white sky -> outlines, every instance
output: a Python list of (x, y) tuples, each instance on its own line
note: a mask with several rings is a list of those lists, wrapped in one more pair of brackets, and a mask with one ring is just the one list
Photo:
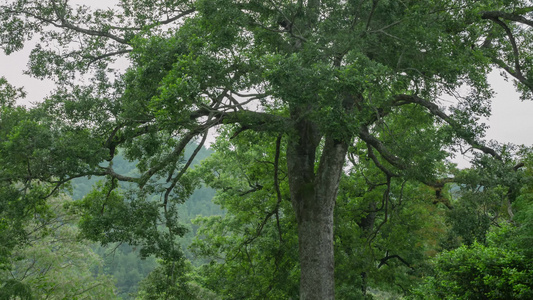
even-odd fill
[(511, 81), (507, 82), (496, 72), (493, 72), (489, 78), (493, 88), (497, 93), (492, 102), (492, 114), (487, 123), (490, 127), (487, 133), (487, 138), (496, 140), (503, 143), (523, 144), (527, 146), (533, 145), (533, 99), (522, 101), (519, 100), (519, 95), (516, 91)]

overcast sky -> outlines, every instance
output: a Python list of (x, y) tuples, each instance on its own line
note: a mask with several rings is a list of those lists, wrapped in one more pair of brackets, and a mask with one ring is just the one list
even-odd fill
[[(511, 82), (506, 82), (499, 76), (498, 72), (493, 72), (490, 77), (490, 81), (496, 93), (493, 103), (492, 115), (487, 123), (490, 127), (487, 133), (487, 139), (493, 139), (502, 143), (506, 143), (523, 144), (527, 146), (533, 146), (533, 100), (523, 102), (519, 100), (519, 96), (515, 91)], [(6, 77), (10, 83), (16, 86), (24, 87), (28, 94), (27, 98), (20, 104), (28, 104), (32, 102), (38, 102), (49, 93), (53, 88), (52, 82), (48, 81), (40, 81), (23, 74), (27, 63), (31, 47), (27, 47), (21, 51), (6, 57), (1, 51), (0, 54), (0, 76)], [(76, 3), (84, 3), (99, 4), (105, 6), (110, 5), (113, 0), (101, 1), (103, 0), (89, 1), (77, 0)]]

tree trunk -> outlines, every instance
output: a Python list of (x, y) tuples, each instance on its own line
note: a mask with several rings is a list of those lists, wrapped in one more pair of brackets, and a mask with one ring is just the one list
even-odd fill
[(331, 210), (329, 205), (323, 205), (323, 207), (319, 208), (321, 200), (315, 199), (302, 199), (302, 201), (316, 202), (318, 205), (312, 208), (308, 207), (299, 217), (298, 228), (300, 268), (301, 272), (300, 279), (300, 299), (308, 300), (313, 299), (323, 299), (332, 300), (335, 298), (334, 289), (334, 261), (333, 238), (333, 214), (327, 212)]
[(334, 284), (333, 211), (336, 199), (340, 177), (344, 163), (344, 159), (347, 149), (347, 143), (338, 141), (327, 137), (318, 168), (315, 174), (315, 154), (320, 138), (318, 131), (310, 122), (303, 121), (297, 127), (299, 134), (299, 140), (290, 142), (288, 146), (287, 159), (292, 204), (296, 214), (298, 224), (299, 256), (301, 269), (300, 284), (300, 300), (331, 300), (335, 299)]

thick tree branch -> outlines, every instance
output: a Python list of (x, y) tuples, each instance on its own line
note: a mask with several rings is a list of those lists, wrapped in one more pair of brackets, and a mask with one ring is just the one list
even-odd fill
[(494, 63), (505, 70), (508, 73), (531, 90), (533, 91), (533, 82), (529, 80), (520, 73), (515, 71), (514, 69), (509, 66), (502, 60), (496, 57), (490, 57), (493, 63)]
[[(493, 63), (502, 68), (521, 83), (531, 90), (533, 91), (533, 82), (525, 77), (522, 73), (520, 63), (520, 55), (516, 40), (511, 30), (500, 18), (521, 23), (533, 27), (533, 21), (525, 18), (517, 14), (498, 11), (489, 11), (482, 14), (481, 18), (490, 20), (502, 27), (506, 33), (512, 46), (514, 59), (514, 69), (501, 59), (492, 55), (489, 56)], [(490, 48), (491, 46), (492, 37), (489, 35), (481, 47)]]
[(186, 16), (194, 13), (195, 11), (196, 13), (196, 8), (194, 7), (192, 7), (188, 9), (180, 12), (180, 13), (173, 17), (165, 19), (165, 20), (155, 22), (151, 24), (147, 25), (143, 28), (140, 29), (151, 28), (157, 26), (166, 25), (178, 20)]
[(510, 28), (502, 21), (497, 17), (492, 17), (494, 18), (488, 18), (490, 19), (501, 27), (503, 28), (507, 35), (512, 46), (513, 52), (514, 57), (515, 71), (518, 75), (522, 76), (522, 74), (519, 59), (520, 55), (518, 47), (516, 41), (512, 32)]
[(432, 103), (421, 98), (415, 95), (397, 95), (395, 98), (395, 105), (401, 105), (409, 103), (413, 103), (418, 104), (428, 109), (430, 113), (438, 117), (443, 120), (451, 126), (455, 131), (458, 136), (464, 140), (474, 148), (479, 150), (486, 154), (488, 154), (499, 160), (502, 160), (502, 158), (495, 150), (485, 146), (478, 142), (473, 138), (462, 133), (462, 125), (442, 111), (436, 104)]
[(525, 163), (524, 162), (520, 162), (514, 166), (513, 169), (515, 171), (517, 171), (521, 168), (525, 166)]
[(277, 199), (277, 203), (278, 207), (281, 202), (282, 198), (280, 189), (279, 184), (279, 161), (282, 135), (281, 136), (280, 134), (276, 140), (276, 149), (274, 161), (274, 185), (276, 193)]
[(207, 107), (203, 107), (189, 114), (191, 119), (196, 119), (207, 116), (211, 114), (221, 122), (227, 124), (240, 124), (243, 130), (268, 131), (270, 132), (283, 133), (289, 132), (293, 127), (293, 122), (288, 118), (272, 114), (247, 110), (243, 110), (227, 112), (213, 109)]
[(135, 31), (139, 31), (144, 30), (148, 28), (152, 28), (157, 26), (166, 25), (178, 20), (182, 18), (195, 12), (196, 12), (196, 8), (192, 7), (190, 8), (182, 11), (177, 15), (173, 17), (167, 18), (167, 19), (151, 23), (152, 24), (145, 25), (142, 27), (129, 27), (113, 26), (109, 26), (110, 29), (125, 31), (128, 30)]
[(257, 131), (285, 132), (291, 128), (291, 124), (290, 119), (270, 114), (245, 110), (241, 111), (227, 112), (222, 111), (208, 107), (203, 107), (189, 115), (191, 120), (203, 118), (208, 116), (211, 120), (202, 125), (198, 126), (183, 136), (175, 149), (156, 165), (151, 168), (140, 177), (139, 184), (141, 189), (153, 175), (177, 159), (184, 149), (187, 144), (196, 136), (200, 133), (220, 123), (231, 123), (240, 124), (244, 130), (251, 129)]
[(521, 23), (533, 27), (533, 20), (526, 19), (526, 18), (518, 14), (511, 13), (507, 13), (502, 11), (486, 11), (482, 13), (481, 18), (484, 19), (490, 19), (492, 20), (500, 18)]
[(380, 163), (378, 159), (375, 155), (374, 153), (371, 145), (367, 143), (367, 148), (368, 152), (367, 154), (369, 158), (371, 158), (375, 165), (384, 173), (389, 177), (398, 177), (399, 175), (389, 170)]
[(108, 175), (120, 181), (129, 182), (135, 182), (137, 183), (142, 179), (140, 178), (126, 176), (116, 173), (112, 167), (112, 164), (110, 164), (107, 168), (103, 168), (105, 171), (101, 173), (95, 173), (91, 175), (96, 176), (104, 176)]
[(55, 14), (58, 19), (60, 23), (53, 22), (49, 20), (42, 18), (40, 20), (47, 22), (50, 24), (59, 28), (66, 28), (74, 31), (80, 33), (91, 36), (96, 36), (105, 37), (113, 40), (121, 44), (128, 44), (129, 40), (120, 37), (112, 34), (107, 31), (94, 30), (83, 28), (73, 24), (65, 18), (64, 14), (60, 12), (60, 8), (56, 3), (56, 1), (52, 0), (52, 4), (54, 8)]
[[(207, 116), (211, 119), (202, 125), (199, 125), (184, 135), (174, 150), (170, 153), (157, 164), (148, 170), (138, 178), (123, 176), (114, 172), (112, 168), (108, 168), (100, 175), (109, 175), (121, 181), (137, 182), (141, 188), (145, 185), (152, 176), (176, 160), (182, 154), (185, 147), (194, 137), (208, 129), (221, 123), (231, 123), (240, 124), (243, 130), (268, 131), (283, 133), (288, 131), (292, 126), (292, 122), (287, 118), (270, 114), (245, 110), (243, 111), (226, 112), (208, 107), (203, 107), (198, 110), (191, 113), (190, 120), (197, 120)], [(111, 150), (124, 141), (124, 138), (117, 138), (119, 126), (113, 130), (110, 138), (106, 141), (105, 146)], [(144, 126), (139, 129), (136, 136), (142, 135), (150, 131), (151, 126)]]
[[(46, 17), (32, 12), (28, 9), (27, 10), (19, 9), (15, 10), (9, 9), (5, 9), (4, 12), (14, 14), (21, 14), (35, 19), (45, 24), (51, 25), (55, 27), (69, 29), (82, 34), (93, 36), (105, 37), (115, 41), (121, 44), (129, 44), (130, 40), (111, 33), (107, 30), (95, 30), (82, 27), (74, 24), (66, 18), (64, 13), (61, 12), (65, 9), (56, 1), (52, 0), (51, 2), (55, 13), (55, 18)], [(166, 25), (174, 22), (195, 12), (197, 10), (193, 7), (182, 11), (175, 16), (151, 23), (142, 27), (131, 27), (109, 26), (105, 27), (111, 30), (118, 30), (123, 32), (130, 31), (139, 31), (158, 26)], [(32, 8), (39, 12), (40, 8), (38, 7)], [(122, 54), (122, 51), (119, 51), (115, 54)], [(105, 55), (99, 58), (101, 58), (112, 55)]]
[(359, 130), (359, 137), (369, 145), (376, 149), (386, 161), (395, 166), (401, 169), (405, 169), (407, 166), (405, 162), (404, 162), (398, 157), (389, 152), (389, 151), (382, 142), (375, 137), (370, 134), (367, 126), (361, 126)]

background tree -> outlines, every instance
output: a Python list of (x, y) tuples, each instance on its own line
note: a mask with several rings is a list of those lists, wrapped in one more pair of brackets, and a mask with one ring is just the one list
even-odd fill
[(200, 300), (204, 299), (209, 300), (216, 300), (220, 299), (216, 294), (209, 290), (204, 288), (196, 283), (197, 278), (193, 273), (192, 267), (188, 261), (180, 265), (174, 263), (170, 264), (163, 262), (141, 282), (140, 287), (135, 299), (183, 299)]
[(16, 246), (9, 260), (8, 268), (0, 272), (0, 296), (4, 299), (11, 299), (20, 294), (21, 288), (27, 289), (27, 295), (22, 299), (40, 299), (44, 297), (51, 299), (73, 299), (82, 297), (88, 299), (115, 299), (113, 280), (109, 277), (101, 274), (102, 260), (91, 248), (88, 242), (78, 239), (78, 231), (75, 225), (75, 218), (71, 215), (67, 214), (63, 206), (70, 201), (65, 195), (49, 199), (50, 217), (46, 218), (37, 218), (24, 225), (24, 230), (29, 233), (25, 237), (25, 242)]
[(451, 202), (455, 208), (448, 213), (447, 219), (450, 226), (447, 239), (442, 241), (445, 251), (437, 255), (433, 261), (433, 271), (428, 273), (424, 284), (414, 289), (414, 298), (427, 299), (530, 299), (533, 286), (530, 279), (533, 272), (531, 268), (531, 230), (529, 218), (531, 212), (530, 189), (530, 148), (508, 146), (502, 151), (502, 160), (482, 156), (477, 158), (473, 166), (468, 170), (462, 170), (455, 178), (460, 185), (456, 187)]
[[(13, 199), (17, 193), (13, 188), (2, 180), (0, 187), (1, 202), (0, 223), (0, 238), (4, 241), (0, 246), (0, 269), (6, 269), (12, 248), (25, 236), (21, 230), (23, 222), (26, 218), (22, 218), (20, 211), (17, 211)], [(2, 77), (0, 80), (0, 116), (2, 116), (2, 126), (0, 127), (1, 133), (4, 137), (9, 132), (10, 128), (6, 129), (5, 121), (7, 117), (5, 115), (10, 113), (14, 108), (16, 99), (24, 95), (23, 91), (14, 87), (8, 83), (6, 79)], [(10, 120), (11, 125), (17, 120)], [(3, 169), (2, 173), (8, 171), (8, 169)]]
[(488, 234), (486, 245), (476, 242), (469, 246), (464, 245), (451, 251), (446, 251), (438, 255), (435, 260), (435, 275), (427, 277), (425, 284), (415, 289), (414, 295), (420, 299), (529, 299), (533, 294), (531, 281), (533, 274), (531, 267), (531, 256), (526, 255), (523, 249), (518, 248), (513, 243), (516, 238), (517, 228), (509, 225), (502, 228), (496, 228)]

